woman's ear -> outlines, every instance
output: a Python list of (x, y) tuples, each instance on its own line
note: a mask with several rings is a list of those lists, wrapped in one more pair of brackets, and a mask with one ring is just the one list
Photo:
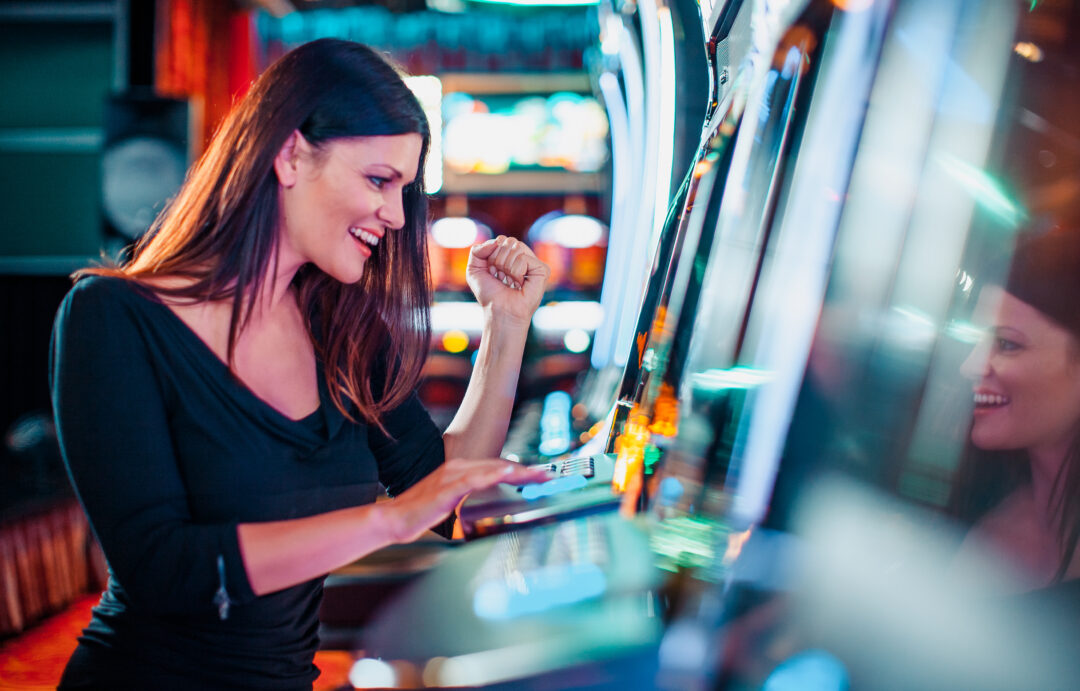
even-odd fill
[(298, 167), (301, 150), (307, 143), (298, 130), (294, 130), (288, 137), (275, 157), (274, 162), (274, 169), (280, 184), (289, 189), (296, 184), (298, 177)]

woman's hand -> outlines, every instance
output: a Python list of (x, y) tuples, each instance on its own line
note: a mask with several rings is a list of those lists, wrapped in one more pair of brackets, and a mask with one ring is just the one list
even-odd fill
[(455, 510), (468, 493), (501, 483), (522, 484), (549, 480), (553, 477), (546, 468), (531, 467), (501, 459), (467, 460), (453, 459), (446, 462), (427, 476), (391, 501), (378, 505), (385, 508), (391, 538), (396, 542), (411, 542), (439, 523)]
[(500, 236), (471, 248), (467, 271), (467, 282), (480, 305), (486, 309), (490, 307), (494, 313), (528, 324), (541, 301), (550, 271), (524, 243), (512, 238)]

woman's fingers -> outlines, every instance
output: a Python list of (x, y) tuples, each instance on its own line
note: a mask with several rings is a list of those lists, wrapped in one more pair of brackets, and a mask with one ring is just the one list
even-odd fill
[(473, 247), (472, 251), (475, 257), (486, 261), (488, 273), (497, 280), (514, 289), (520, 289), (523, 282), (530, 274), (530, 270), (534, 264), (541, 264), (525, 243), (510, 237), (499, 236), (494, 239)]
[(502, 459), (486, 459), (471, 461), (448, 461), (446, 465), (449, 473), (463, 476), (465, 492), (488, 487), (501, 483), (519, 484), (545, 481), (552, 478), (546, 466), (528, 466)]
[(474, 245), (470, 250), (473, 255), (480, 259), (488, 260), (493, 252), (498, 248), (496, 241), (498, 239), (491, 239), (477, 245)]
[(449, 460), (441, 467), (395, 499), (389, 506), (394, 517), (394, 535), (401, 541), (410, 541), (442, 520), (471, 492), (501, 483), (522, 484), (547, 481), (554, 477), (545, 467), (527, 466), (502, 459), (485, 459), (481, 460)]

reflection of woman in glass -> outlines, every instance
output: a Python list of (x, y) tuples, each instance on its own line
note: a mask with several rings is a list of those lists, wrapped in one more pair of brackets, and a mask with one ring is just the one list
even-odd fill
[(962, 470), (955, 505), (960, 517), (976, 520), (961, 550), (966, 554), (980, 546), (1004, 555), (1017, 570), (1024, 585), (1036, 588), (1068, 581), (1075, 585), (1080, 566), (1075, 550), (1080, 532), (1080, 232), (1058, 229), (1020, 241), (1004, 287), (989, 286), (982, 291), (975, 312), (991, 326), (988, 336), (964, 364), (963, 372), (974, 380), (974, 416), (970, 439), (976, 451)]

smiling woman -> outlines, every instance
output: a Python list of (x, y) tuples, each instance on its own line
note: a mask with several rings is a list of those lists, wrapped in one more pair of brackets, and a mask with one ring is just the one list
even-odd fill
[[(988, 546), (1009, 559), (1032, 589), (1077, 578), (1080, 569), (1075, 549), (1080, 535), (1080, 311), (1076, 307), (1080, 289), (1080, 231), (1059, 228), (1020, 239), (1004, 287), (987, 286), (981, 292), (975, 313), (987, 327), (987, 336), (963, 365), (963, 373), (973, 381), (974, 415), (971, 430), (972, 451), (956, 500), (960, 513), (974, 513), (979, 500), (973, 493), (991, 491), (991, 506), (977, 519), (964, 547)], [(992, 486), (1000, 484), (1004, 491), (992, 492)], [(986, 479), (995, 476), (1001, 479), (1000, 483)]]
[[(132, 677), (154, 689), (232, 688), (309, 689), (318, 672), (314, 665), (322, 582), (328, 572), (388, 544), (411, 540), (434, 527), (446, 533), (465, 493), (499, 483), (547, 480), (547, 473), (495, 458), (504, 442), (529, 322), (544, 291), (548, 270), (523, 244), (500, 237), (472, 248), (466, 278), (486, 316), (470, 386), (457, 416), (441, 435), (414, 393), (431, 334), (422, 170), (430, 136), (423, 111), (394, 69), (364, 45), (325, 39), (302, 45), (271, 66), (230, 114), (179, 193), (122, 265), (84, 270), (61, 306), (53, 330), (51, 381), (57, 432), (70, 476), (110, 565), (109, 584), (67, 667), (59, 688), (123, 688)], [(374, 504), (378, 486), (385, 486), (394, 500)]]
[(324, 152), (316, 149), (297, 131), (287, 140), (274, 164), (281, 187), (281, 245), (279, 249), (279, 270), (295, 272), (299, 266), (310, 262), (340, 282), (350, 284), (360, 280), (365, 264), (386, 234), (398, 231), (406, 224), (402, 198), (404, 189), (415, 180), (425, 140), (418, 134), (413, 133), (385, 136), (352, 138), (328, 143)]

